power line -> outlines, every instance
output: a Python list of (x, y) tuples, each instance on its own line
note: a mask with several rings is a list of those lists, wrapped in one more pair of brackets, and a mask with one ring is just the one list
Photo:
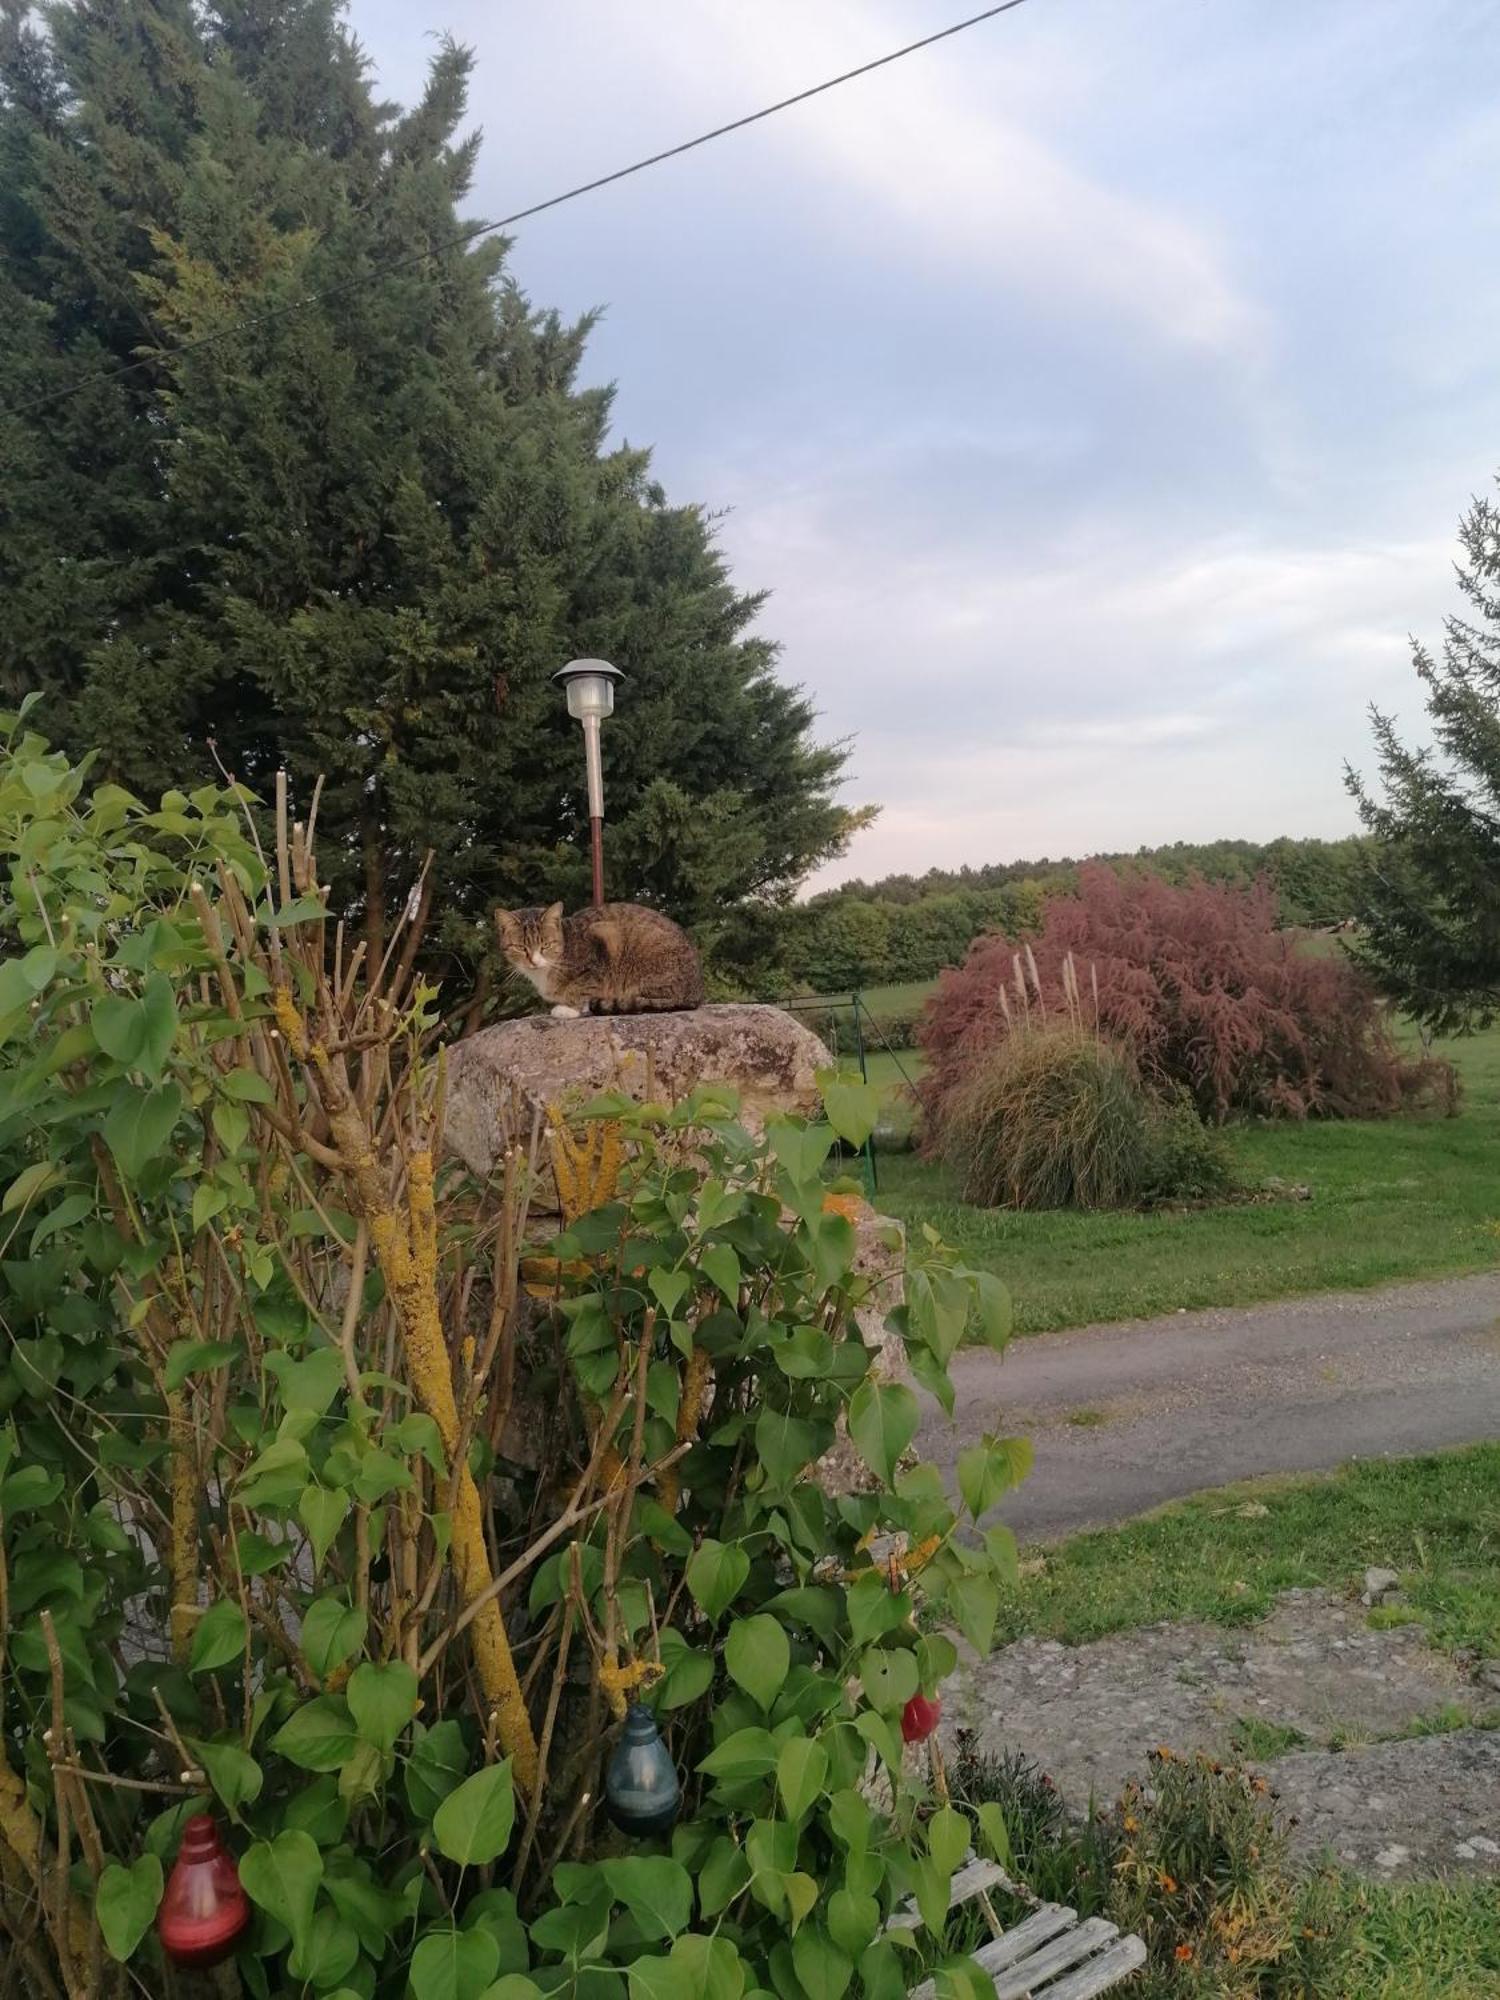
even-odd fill
[(391, 274), (520, 223), (744, 129), (1018, 8), (1025, 0), (1002, 0), (996, 5), (760, 109), (494, 221), (470, 226), (437, 244), (393, 260), (344, 283), (307, 293), (261, 314), (129, 362), (85, 376), (78, 381), (0, 410), (0, 419), (18, 417), (62, 401), (89, 388), (115, 381), (158, 363), (190, 354), (234, 335), (259, 330), (314, 305), (337, 298)]

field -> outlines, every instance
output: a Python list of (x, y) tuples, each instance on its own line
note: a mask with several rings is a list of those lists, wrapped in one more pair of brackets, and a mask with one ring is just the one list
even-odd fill
[[(1465, 1101), (1458, 1117), (1371, 1122), (1239, 1125), (1230, 1134), (1242, 1180), (1259, 1198), (1201, 1210), (1113, 1213), (979, 1211), (962, 1204), (945, 1170), (910, 1153), (880, 1155), (878, 1206), (911, 1224), (930, 1222), (972, 1263), (997, 1272), (1014, 1291), (1020, 1330), (1034, 1332), (1072, 1325), (1487, 1269), (1500, 1260), (1500, 1029), (1443, 1045), (1464, 1076)], [(893, 1056), (871, 1057), (870, 1075), (886, 1089), (892, 1127), (911, 1117)], [(921, 1058), (903, 1052), (898, 1061), (914, 1074)]]

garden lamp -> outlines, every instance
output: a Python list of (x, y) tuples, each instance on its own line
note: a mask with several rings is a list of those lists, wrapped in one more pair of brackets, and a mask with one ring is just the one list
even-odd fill
[(596, 907), (604, 903), (603, 846), (603, 792), (600, 735), (600, 722), (613, 712), (615, 682), (624, 677), (621, 670), (599, 659), (576, 659), (562, 668), (552, 677), (564, 687), (569, 715), (581, 723), (584, 734), (591, 843), (593, 903)]

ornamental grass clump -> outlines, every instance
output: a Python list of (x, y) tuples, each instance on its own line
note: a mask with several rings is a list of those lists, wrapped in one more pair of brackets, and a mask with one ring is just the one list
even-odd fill
[(1116, 1209), (1169, 1200), (1214, 1198), (1230, 1190), (1233, 1176), (1224, 1141), (1204, 1128), (1190, 1102), (1150, 1091), (1129, 1052), (1080, 1025), (1065, 1021), (1024, 1026), (981, 1055), (966, 1083), (947, 1098), (936, 1144), (957, 1175), (964, 1199), (978, 1207)]
[[(1010, 1537), (977, 1521), (1026, 1469), (1019, 1441), (984, 1437), (962, 1455), (960, 1504), (911, 1452), (920, 1413), (913, 1391), (876, 1373), (857, 1316), (880, 1279), (855, 1271), (855, 1226), (827, 1204), (823, 1170), (837, 1141), (862, 1145), (878, 1109), (873, 1090), (830, 1081), (826, 1117), (745, 1130), (732, 1093), (708, 1084), (676, 1107), (607, 1099), (554, 1123), (518, 1119), (485, 1183), (445, 1158), (446, 1068), (412, 930), (401, 926), (377, 965), (327, 912), (314, 827), (230, 783), (145, 804), (51, 752), (17, 714), (0, 720), (0, 1621), (0, 1990), (57, 2000), (186, 1995), (153, 1927), (188, 1820), (211, 1814), (254, 1914), (223, 1980), (259, 2000), (522, 2000), (573, 1992), (608, 2000), (745, 1993), (904, 1992), (909, 1950), (940, 1958), (949, 1883), (969, 1834), (902, 1765), (901, 1710), (953, 1670), (953, 1629), (983, 1653), (1015, 1565)], [(1003, 1348), (1011, 1328), (1004, 1288), (924, 1238), (890, 1324), (921, 1383), (953, 1408), (947, 1361), (965, 1341)], [(610, 1758), (630, 1702), (648, 1706), (682, 1783), (671, 1836), (628, 1845), (604, 1812)], [(864, 1467), (861, 1491), (835, 1499), (812, 1474), (842, 1424)], [(884, 1924), (915, 1891), (931, 1950)], [(563, 1216), (538, 1219), (546, 1147)]]

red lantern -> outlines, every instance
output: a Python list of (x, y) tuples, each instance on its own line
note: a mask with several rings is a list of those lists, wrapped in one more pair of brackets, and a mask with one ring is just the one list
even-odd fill
[(250, 1904), (240, 1884), (234, 1860), (222, 1844), (213, 1818), (200, 1814), (186, 1821), (179, 1852), (169, 1877), (157, 1917), (157, 1929), (165, 1953), (175, 1964), (185, 1967), (207, 1967), (218, 1963), (229, 1955), (251, 1920)]
[(930, 1699), (919, 1693), (912, 1696), (904, 1706), (901, 1724), (903, 1740), (907, 1743), (918, 1743), (928, 1738), (936, 1728), (941, 1716), (941, 1701), (935, 1697)]

